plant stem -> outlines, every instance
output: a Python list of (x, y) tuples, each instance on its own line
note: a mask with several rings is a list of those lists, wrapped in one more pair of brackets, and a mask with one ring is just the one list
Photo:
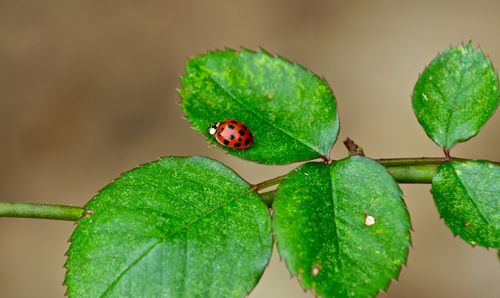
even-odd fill
[[(432, 183), (432, 178), (439, 165), (443, 163), (448, 162), (447, 158), (426, 158), (424, 157), (420, 158), (404, 158), (382, 159), (376, 160), (385, 167), (388, 171), (398, 183), (417, 184), (428, 184)], [(451, 158), (455, 161), (467, 161), (467, 159), (457, 158)], [(500, 162), (489, 161), (494, 164), (500, 165)]]
[(287, 174), (280, 176), (261, 182), (252, 186), (253, 190), (257, 191), (273, 186), (278, 184), (287, 177)]
[(387, 171), (392, 175), (395, 181), (399, 183), (416, 184), (428, 184), (432, 183), (432, 179), (434, 174), (439, 166), (439, 164), (423, 164), (421, 165), (412, 165), (390, 166), (386, 166)]
[[(445, 158), (437, 157), (433, 157), (429, 158), (425, 157), (420, 157), (422, 158), (395, 158), (381, 159), (377, 159), (376, 161), (385, 166), (402, 166), (423, 165), (439, 165), (446, 161), (446, 159)], [(462, 159), (457, 158), (453, 160), (464, 160)]]
[[(385, 167), (388, 171), (398, 183), (431, 183), (433, 174), (439, 165), (447, 161), (445, 158), (427, 158), (424, 157), (420, 158), (404, 158), (382, 159), (376, 160)], [(254, 185), (252, 189), (259, 191), (278, 184), (288, 176), (286, 175), (282, 175), (262, 182)], [(456, 160), (466, 160), (464, 159), (453, 159)]]
[[(385, 167), (391, 175), (392, 175), (396, 182), (400, 183), (419, 184), (428, 184), (432, 182), (432, 178), (439, 164), (424, 164), (420, 165), (403, 165), (399, 166), (391, 165)], [(276, 190), (271, 191), (263, 192), (259, 194), (263, 202), (271, 209)], [(272, 185), (276, 185), (280, 183), (286, 176), (280, 176), (280, 177), (266, 181), (262, 183), (266, 182), (266, 188)], [(388, 163), (392, 163), (392, 159), (391, 161)]]
[[(384, 166), (398, 183), (406, 183), (429, 184), (432, 182), (432, 178), (436, 170), (440, 164), (447, 162), (446, 158), (423, 158), (406, 158), (378, 159), (377, 161)], [(84, 208), (72, 206), (44, 204), (28, 203), (0, 202), (0, 217), (14, 217), (37, 218), (76, 221), (88, 212)], [(253, 191), (261, 191), (267, 188), (280, 184), (288, 175), (283, 175), (251, 186)], [(265, 192), (261, 192), (260, 195), (264, 203), (271, 208), (275, 194), (275, 190)], [(464, 161), (467, 159), (451, 158), (454, 160)], [(491, 162), (495, 164), (500, 165), (500, 162)]]
[[(436, 157), (430, 157), (432, 158), (424, 157), (419, 158), (398, 158), (380, 159), (376, 159), (376, 161), (385, 166), (406, 166), (427, 165), (439, 165), (447, 161), (446, 158)], [(453, 158), (453, 160), (458, 161), (464, 161), (468, 159), (457, 158)], [(495, 163), (497, 162), (492, 162)]]
[[(387, 171), (391, 174), (395, 181), (399, 183), (412, 184), (430, 184), (435, 173), (440, 164), (449, 161), (445, 158), (439, 158), (431, 157), (433, 158), (422, 157), (420, 158), (401, 158), (381, 159), (375, 160), (386, 167)], [(254, 185), (254, 190), (259, 191), (272, 186), (277, 185), (286, 178), (286, 174)], [(275, 191), (262, 192), (260, 195), (264, 203), (270, 208), (274, 199)], [(451, 158), (456, 161), (465, 161), (468, 159), (455, 158)], [(500, 162), (491, 162), (499, 166)]]
[(78, 220), (86, 211), (84, 208), (71, 206), (30, 203), (6, 202), (0, 202), (0, 217), (12, 217), (37, 218), (63, 220), (74, 221)]

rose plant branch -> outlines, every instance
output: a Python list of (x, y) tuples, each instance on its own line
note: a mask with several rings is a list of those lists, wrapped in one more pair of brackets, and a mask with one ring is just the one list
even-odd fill
[(86, 210), (81, 207), (64, 205), (32, 203), (12, 202), (0, 202), (0, 217), (10, 217), (31, 218), (50, 219), (72, 221), (76, 221), (84, 215)]
[[(397, 183), (414, 184), (431, 184), (433, 176), (439, 165), (447, 161), (446, 158), (432, 157), (421, 157), (417, 158), (398, 158), (378, 159), (377, 161), (384, 166)], [(82, 217), (87, 211), (81, 207), (64, 205), (29, 203), (7, 202), (0, 202), (0, 217), (38, 218), (60, 220), (75, 221)], [(278, 185), (288, 176), (282, 175), (253, 185), (252, 190), (259, 192), (267, 188)], [(260, 193), (263, 202), (270, 208), (274, 199), (275, 190)], [(466, 161), (469, 159), (453, 158), (453, 160), (462, 161)], [(491, 162), (495, 164), (500, 165), (500, 162)]]

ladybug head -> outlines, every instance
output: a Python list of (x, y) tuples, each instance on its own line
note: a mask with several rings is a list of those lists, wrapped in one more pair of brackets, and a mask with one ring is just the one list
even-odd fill
[(215, 134), (220, 123), (215, 123), (217, 124), (213, 124), (208, 127), (208, 129), (207, 129), (209, 134), (211, 135), (215, 135)]

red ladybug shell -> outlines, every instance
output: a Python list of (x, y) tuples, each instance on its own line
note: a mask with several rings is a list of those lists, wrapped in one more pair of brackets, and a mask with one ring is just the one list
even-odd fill
[(238, 121), (229, 119), (223, 121), (216, 124), (211, 125), (208, 129), (209, 133), (214, 136), (218, 143), (225, 146), (236, 150), (240, 150), (249, 148), (253, 143), (253, 137), (251, 131), (242, 123)]

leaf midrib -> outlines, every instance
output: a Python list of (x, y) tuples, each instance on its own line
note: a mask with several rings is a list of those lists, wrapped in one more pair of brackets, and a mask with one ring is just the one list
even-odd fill
[(238, 100), (237, 97), (224, 87), (225, 86), (212, 76), (212, 74), (206, 71), (210, 79), (216, 84), (239, 105), (248, 111), (256, 117), (264, 121), (268, 125), (276, 129), (286, 135), (292, 139), (297, 140), (297, 141), (321, 156), (324, 156), (324, 154), (320, 152), (321, 150), (310, 144), (306, 141), (300, 138), (295, 137), (289, 132), (277, 126), (271, 121), (265, 118), (258, 113), (248, 108), (246, 104)]
[(248, 190), (238, 195), (226, 202), (210, 210), (206, 213), (200, 216), (196, 219), (186, 224), (162, 238), (158, 239), (142, 253), (142, 254), (123, 270), (120, 273), (102, 293), (98, 297), (105, 297), (118, 283), (124, 276), (130, 270), (152, 251), (157, 245), (165, 241), (181, 231), (186, 230), (193, 225), (207, 216), (222, 208), (223, 208), (234, 202), (245, 195), (249, 194), (253, 191), (249, 188)]
[(452, 163), (450, 164), (453, 174), (456, 178), (460, 184), (460, 185), (464, 190), (466, 193), (469, 200), (477, 211), (480, 216), (484, 221), (486, 223), (491, 227), (494, 227), (490, 221), (485, 217), (480, 209), (472, 198), (472, 197), (469, 190), (465, 185), (461, 179), (456, 172), (456, 170)]
[[(458, 86), (455, 95), (450, 101), (454, 104), (457, 102), (457, 98), (460, 94), (460, 92), (462, 89), (464, 74), (465, 70), (462, 70), (462, 68), (464, 65), (463, 60), (465, 56), (462, 56), (460, 60), (459, 66), (461, 70), (460, 72), (460, 76)], [(451, 111), (447, 120), (448, 120), (446, 126), (446, 145), (445, 145), (447, 149), (449, 149), (455, 144), (450, 144), (450, 131), (451, 123), (453, 119), (456, 109), (451, 106)]]
[[(333, 174), (331, 166), (328, 166), (328, 170), (330, 178), (329, 181), (330, 190), (332, 205), (333, 219), (335, 227), (334, 229), (336, 238), (334, 243), (337, 248), (338, 264), (339, 268), (339, 272), (341, 272), (342, 276), (342, 284), (344, 287), (345, 279), (345, 274), (343, 270), (342, 257), (342, 252), (340, 243), (340, 239), (337, 229), (338, 231), (338, 225), (336, 220), (337, 218), (337, 212), (338, 214), (336, 207), (337, 203), (335, 199), (337, 197), (334, 193), (334, 191)], [(345, 286), (343, 290), (347, 290), (345, 288)]]

